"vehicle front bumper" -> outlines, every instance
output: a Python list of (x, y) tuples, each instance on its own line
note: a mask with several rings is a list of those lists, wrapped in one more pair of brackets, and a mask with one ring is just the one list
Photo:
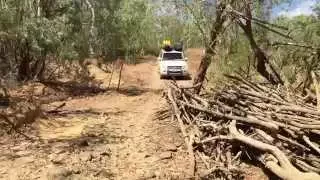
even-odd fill
[(166, 72), (162, 72), (159, 74), (163, 77), (168, 77), (172, 76), (177, 77), (184, 77), (189, 76), (189, 73), (186, 71), (174, 71), (176, 72), (168, 71), (164, 71)]

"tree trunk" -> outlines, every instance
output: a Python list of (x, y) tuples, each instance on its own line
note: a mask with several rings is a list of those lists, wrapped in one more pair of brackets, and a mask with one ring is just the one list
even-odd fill
[(18, 48), (16, 56), (16, 60), (18, 56), (20, 61), (18, 67), (18, 80), (21, 81), (29, 80), (31, 76), (30, 71), (31, 73), (30, 64), (32, 62), (32, 58), (30, 52), (30, 45), (28, 41), (26, 41), (25, 44), (23, 44), (19, 47)]
[(29, 78), (30, 72), (30, 66), (29, 68), (30, 61), (27, 59), (23, 59), (20, 64), (18, 70), (18, 80), (20, 81), (24, 81), (29, 79), (30, 77)]
[(37, 18), (40, 18), (41, 17), (41, 13), (40, 0), (37, 0)]
[(117, 91), (121, 90), (120, 89), (121, 80), (123, 67), (123, 65), (125, 64), (121, 63), (120, 69), (118, 82)]
[(42, 61), (39, 72), (37, 76), (37, 79), (42, 80), (40, 81), (44, 80), (44, 77), (45, 73), (44, 75), (46, 68), (46, 59), (45, 57)]
[(115, 62), (113, 62), (112, 66), (112, 70), (111, 74), (108, 85), (108, 90), (110, 88), (113, 76), (115, 68)]
[(211, 59), (214, 55), (215, 54), (210, 54), (206, 53), (204, 57), (202, 59), (200, 65), (198, 69), (194, 80), (193, 85), (196, 85), (201, 84), (201, 85), (196, 87), (195, 89), (195, 93), (199, 94), (201, 91), (206, 74), (209, 67), (211, 63)]
[(90, 10), (91, 16), (91, 21), (90, 32), (89, 47), (89, 53), (90, 57), (93, 57), (94, 56), (93, 45), (94, 39), (95, 35), (94, 37), (95, 20), (95, 12), (93, 7), (90, 1), (91, 0), (85, 0), (85, 2)]
[(196, 75), (194, 79), (193, 85), (200, 85), (195, 88), (195, 93), (199, 94), (201, 91), (206, 75), (208, 69), (210, 65), (212, 60), (216, 54), (215, 48), (216, 48), (218, 38), (221, 33), (223, 29), (223, 25), (226, 20), (224, 16), (223, 15), (226, 5), (220, 0), (216, 1), (216, 17), (215, 22), (213, 22), (212, 28), (210, 34), (210, 39), (209, 44), (206, 44), (206, 49), (205, 54), (201, 61), (200, 65), (197, 71)]
[(251, 20), (252, 16), (251, 12), (251, 8), (250, 3), (251, 5), (251, 0), (248, 0), (245, 10), (245, 16), (249, 18), (244, 22), (238, 20), (238, 23), (244, 31), (247, 38), (248, 38), (251, 47), (257, 60), (257, 71), (266, 79), (273, 84), (284, 84), (279, 74), (278, 74), (270, 63), (266, 55), (263, 51), (257, 44), (254, 38), (252, 28)]
[(246, 35), (250, 42), (251, 47), (257, 60), (257, 71), (265, 78), (270, 82), (273, 84), (283, 84), (283, 82), (281, 79), (279, 74), (277, 73), (269, 62), (265, 54), (262, 49), (258, 46), (253, 37), (252, 32), (248, 31), (244, 29)]
[(8, 9), (8, 7), (5, 0), (1, 0), (1, 8), (4, 9)]

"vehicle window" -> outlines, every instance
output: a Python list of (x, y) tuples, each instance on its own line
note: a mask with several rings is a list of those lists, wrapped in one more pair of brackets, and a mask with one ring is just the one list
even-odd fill
[(179, 59), (179, 60), (183, 59), (182, 54), (183, 53), (164, 53), (163, 56), (163, 60), (175, 60)]

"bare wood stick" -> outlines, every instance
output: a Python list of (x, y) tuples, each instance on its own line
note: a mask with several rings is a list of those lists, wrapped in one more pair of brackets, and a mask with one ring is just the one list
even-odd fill
[(317, 108), (319, 112), (320, 110), (320, 85), (317, 80), (316, 75), (313, 71), (311, 73), (313, 81), (313, 83), (315, 87), (316, 91), (317, 103)]
[[(186, 129), (184, 126), (183, 120), (181, 119), (180, 114), (178, 111), (178, 106), (174, 99), (173, 93), (171, 88), (169, 88), (168, 93), (168, 97), (171, 102), (171, 103), (173, 106), (174, 113), (178, 121), (182, 134), (184, 137), (186, 145), (187, 145), (188, 151), (190, 157), (191, 165), (190, 163), (191, 169), (190, 167), (191, 174), (194, 178), (195, 174), (195, 157), (193, 151), (193, 145), (192, 147), (193, 142), (189, 142), (189, 135), (188, 137)], [(190, 139), (191, 140), (193, 141), (193, 137), (194, 139), (193, 135)]]
[(111, 74), (108, 85), (108, 89), (109, 89), (111, 84), (114, 72), (115, 68), (115, 62), (113, 62), (112, 65), (112, 69)]
[[(214, 95), (207, 99), (201, 96), (195, 96), (187, 89), (180, 88), (177, 84), (172, 84), (172, 88), (173, 100), (177, 107), (176, 111), (185, 127), (188, 139), (188, 149), (193, 149), (189, 142), (191, 138), (190, 133), (195, 138), (201, 137), (201, 140), (197, 139), (194, 140), (198, 151), (204, 151), (210, 157), (214, 159), (215, 165), (213, 166), (204, 160), (207, 169), (212, 168), (207, 172), (211, 175), (216, 176), (219, 171), (225, 178), (238, 173), (229, 169), (225, 166), (232, 167), (234, 163), (238, 165), (238, 161), (233, 162), (230, 157), (230, 148), (236, 141), (251, 146), (246, 148), (249, 152), (252, 148), (266, 153), (261, 162), (269, 169), (281, 178), (288, 179), (318, 179), (320, 176), (315, 173), (320, 166), (317, 160), (320, 160), (317, 156), (318, 152), (302, 139), (303, 136), (310, 137), (317, 139), (320, 134), (320, 115), (314, 105), (305, 103), (304, 98), (289, 91), (281, 87), (277, 88), (262, 84), (256, 84), (249, 81), (243, 83), (241, 79), (234, 79), (220, 90), (215, 90)], [(234, 122), (234, 132), (232, 129), (233, 124), (229, 125), (229, 122), (235, 120), (240, 124), (242, 129), (237, 129)], [(252, 129), (256, 132), (249, 137), (244, 135), (244, 132), (252, 133)], [(309, 140), (311, 144), (319, 148), (316, 143)], [(309, 171), (313, 173), (304, 173), (299, 170)], [(256, 154), (250, 154), (251, 158), (255, 158)], [(229, 126), (229, 134), (225, 131)], [(299, 160), (303, 163), (294, 163)], [(209, 103), (206, 107), (204, 102)], [(225, 170), (220, 170), (220, 167)]]
[(306, 129), (315, 129), (319, 130), (320, 129), (320, 125), (307, 124), (303, 124), (296, 122), (292, 121), (288, 121), (288, 123), (299, 128)]
[(119, 91), (120, 87), (121, 80), (123, 67), (124, 63), (122, 62), (121, 62), (120, 70), (118, 82), (117, 91)]
[(195, 134), (193, 133), (189, 136), (188, 151), (190, 159), (191, 173), (192, 176), (195, 177), (195, 173), (197, 168), (196, 167), (196, 161), (194, 152), (193, 147), (195, 136)]
[(285, 141), (302, 149), (308, 151), (310, 151), (310, 149), (303, 145), (293, 140), (283, 136), (279, 134), (277, 134), (277, 138), (281, 140)]
[(298, 139), (298, 135), (294, 134), (296, 133), (290, 129), (284, 128), (283, 130), (287, 133), (292, 137), (296, 139), (297, 137)]
[(274, 138), (263, 131), (259, 129), (256, 128), (255, 130), (258, 135), (262, 138), (264, 139), (269, 143), (273, 143), (274, 142)]
[(262, 24), (265, 24), (276, 27), (277, 28), (285, 30), (289, 30), (288, 27), (283, 26), (271, 23), (267, 21), (262, 20), (254, 17), (249, 17), (242, 13), (230, 7), (228, 7), (228, 11), (238, 15), (239, 16), (240, 16), (248, 20), (248, 19), (251, 20), (256, 21)]
[(174, 85), (170, 87), (172, 87), (176, 90), (180, 91), (181, 92), (183, 91), (183, 95), (184, 94), (194, 99), (195, 100), (196, 100), (200, 102), (206, 107), (208, 106), (208, 102), (206, 101), (198, 95), (197, 94), (193, 94), (187, 90), (182, 90), (180, 89), (176, 82), (172, 84)]
[(256, 24), (263, 28), (264, 28), (272, 32), (288, 39), (289, 39), (293, 40), (294, 39), (290, 36), (279, 31), (273, 29), (261, 23), (257, 22), (256, 23)]
[(201, 141), (201, 144), (206, 144), (204, 143), (212, 142), (218, 140), (233, 140), (233, 138), (229, 136), (221, 135), (217, 136), (216, 136), (205, 139)]
[(0, 117), (6, 121), (4, 122), (6, 122), (10, 125), (11, 125), (13, 130), (19, 134), (23, 136), (27, 139), (33, 141), (34, 139), (28, 136), (19, 130), (18, 129), (17, 127), (16, 129), (16, 125), (12, 122), (4, 115), (0, 113)]
[(263, 89), (258, 86), (255, 85), (251, 83), (243, 78), (235, 76), (225, 74), (224, 76), (228, 77), (228, 78), (243, 82), (245, 84), (249, 87), (258, 92), (264, 91)]
[(198, 87), (202, 85), (200, 84), (195, 84), (197, 85), (189, 86), (179, 86), (180, 89), (193, 89)]
[(318, 116), (320, 117), (320, 112), (319, 112), (316, 110), (311, 110), (300, 106), (294, 105), (285, 106), (281, 105), (283, 106), (278, 106), (267, 104), (265, 104), (266, 107), (271, 108), (277, 112), (286, 111), (298, 112), (302, 113), (306, 113)]
[(244, 152), (241, 151), (240, 150), (232, 160), (233, 161), (237, 160), (242, 154)]
[(239, 90), (244, 92), (244, 95), (248, 95), (253, 96), (259, 98), (265, 99), (266, 100), (275, 102), (275, 103), (288, 105), (288, 103), (282, 101), (269, 97), (267, 97), (258, 93), (259, 92), (248, 91), (243, 89), (237, 88)]
[(290, 162), (287, 158), (285, 154), (278, 149), (277, 147), (261, 142), (245, 136), (239, 133), (237, 129), (236, 128), (236, 121), (232, 121), (232, 122), (229, 129), (231, 136), (234, 139), (244, 143), (253, 147), (261, 150), (267, 152), (271, 153), (278, 159), (281, 166), (286, 167), (290, 167), (292, 166)]
[(62, 104), (56, 107), (55, 109), (44, 112), (46, 113), (56, 113), (57, 111), (67, 105), (65, 104), (67, 103), (62, 103)]
[(214, 167), (202, 174), (201, 177), (205, 177), (216, 171), (222, 171), (227, 173), (234, 172), (238, 174), (241, 174), (246, 173), (244, 171), (234, 166), (233, 167), (225, 168), (227, 167), (218, 166), (214, 166)]
[(270, 114), (271, 114), (280, 118), (286, 119), (288, 121), (292, 119), (293, 120), (297, 120), (307, 124), (309, 123), (312, 124), (320, 124), (320, 119), (316, 120), (315, 118), (310, 118), (301, 116), (286, 114), (282, 114), (270, 112)]
[(204, 155), (202, 152), (196, 151), (198, 155), (205, 165), (208, 170), (210, 169), (210, 164), (205, 160)]
[(183, 112), (184, 112), (183, 116), (187, 123), (190, 125), (192, 124), (192, 122), (187, 113), (187, 111), (186, 111), (184, 106), (182, 106)]
[(276, 125), (273, 123), (266, 122), (260, 121), (257, 119), (250, 118), (246, 118), (238, 116), (234, 116), (220, 113), (219, 112), (215, 112), (199, 107), (183, 102), (181, 102), (181, 103), (186, 105), (199, 111), (201, 111), (212, 115), (219, 118), (226, 118), (230, 120), (237, 120), (243, 122), (244, 122), (261, 126), (271, 130), (277, 130), (279, 129), (278, 125)]
[(319, 47), (314, 47), (309, 45), (305, 45), (296, 43), (288, 42), (275, 42), (271, 44), (273, 45), (271, 46), (287, 46), (285, 45), (292, 46), (301, 47), (309, 49), (320, 49)]
[(311, 130), (311, 132), (320, 136), (320, 130)]
[(284, 122), (273, 120), (268, 118), (262, 117), (259, 115), (253, 116), (249, 115), (247, 116), (253, 119), (257, 119), (263, 122), (267, 122), (277, 125), (278, 127), (292, 129), (290, 130), (296, 131), (296, 132), (301, 130), (301, 128), (297, 126), (293, 126), (294, 122)]
[(304, 135), (303, 138), (304, 141), (314, 150), (319, 154), (320, 154), (320, 148), (318, 147), (313, 143), (312, 143), (308, 137)]
[(279, 166), (277, 162), (273, 160), (271, 161), (267, 161), (266, 163), (266, 167), (281, 178), (284, 179), (289, 180), (302, 179), (306, 179), (315, 180), (320, 179), (320, 175), (316, 173), (305, 173), (301, 172), (293, 166), (289, 160), (283, 152), (276, 147), (256, 140), (248, 137), (239, 133), (236, 127), (236, 121), (232, 121), (232, 122), (229, 129), (231, 136), (236, 140), (260, 150), (270, 153), (276, 157), (279, 162), (280, 166)]
[(311, 166), (308, 164), (298, 159), (294, 161), (296, 162), (295, 163), (304, 169), (308, 172), (315, 172), (320, 173), (320, 169), (315, 167)]

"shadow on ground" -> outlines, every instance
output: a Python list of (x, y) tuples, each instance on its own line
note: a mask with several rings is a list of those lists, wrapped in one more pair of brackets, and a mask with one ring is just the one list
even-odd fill
[(191, 76), (182, 76), (172, 77), (168, 76), (170, 77), (163, 77), (160, 79), (167, 80), (172, 80), (181, 81), (192, 80)]
[(49, 87), (57, 91), (60, 91), (68, 93), (68, 94), (73, 96), (90, 95), (100, 93), (104, 93), (108, 90), (103, 88), (102, 88), (97, 85), (88, 83), (81, 83), (73, 81), (64, 82), (58, 81), (43, 81), (41, 83), (48, 87)]
[(145, 93), (152, 92), (157, 94), (162, 92), (163, 90), (164, 89), (160, 89), (144, 88), (136, 86), (127, 86), (129, 87), (124, 87), (119, 89), (118, 92), (121, 94), (128, 96), (139, 96)]

